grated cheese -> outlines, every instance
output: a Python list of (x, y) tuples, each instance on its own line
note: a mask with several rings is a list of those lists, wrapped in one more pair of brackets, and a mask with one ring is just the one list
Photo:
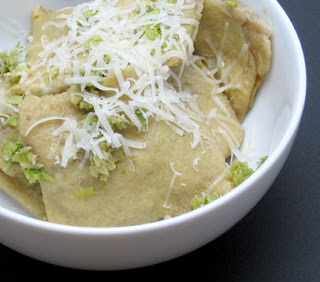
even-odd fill
[(173, 172), (169, 186), (169, 187), (165, 201), (163, 205), (164, 208), (169, 208), (171, 207), (168, 203), (172, 190), (173, 187), (177, 176), (180, 176), (181, 174), (180, 172), (176, 171), (174, 167), (175, 164), (172, 160), (170, 163), (170, 167)]
[[(136, 126), (139, 131), (143, 130), (142, 124), (134, 113), (137, 108), (144, 108), (148, 112), (145, 116), (148, 125), (148, 118), (152, 117), (157, 121), (164, 121), (179, 135), (188, 132), (194, 136), (194, 141), (190, 146), (195, 147), (201, 142), (202, 136), (198, 122), (203, 120), (203, 115), (196, 105), (196, 95), (177, 90), (170, 85), (167, 81), (171, 74), (168, 64), (179, 60), (183, 64), (189, 64), (193, 58), (193, 39), (187, 31), (187, 26), (197, 27), (199, 23), (196, 19), (184, 16), (185, 10), (194, 9), (196, 4), (184, 0), (180, 0), (175, 4), (171, 4), (166, 1), (133, 1), (124, 8), (121, 1), (111, 0), (104, 1), (97, 0), (75, 6), (71, 12), (66, 9), (66, 13), (58, 14), (59, 22), (50, 22), (43, 26), (44, 30), (51, 26), (69, 30), (67, 34), (53, 41), (49, 41), (46, 36), (42, 36), (41, 41), (43, 49), (39, 54), (39, 64), (31, 67), (33, 73), (39, 72), (38, 79), (44, 72), (48, 72), (54, 68), (59, 68), (59, 75), (65, 77), (65, 85), (80, 85), (81, 95), (86, 102), (92, 105), (98, 120), (94, 131), (88, 126), (70, 126), (70, 120), (66, 120), (60, 129), (56, 130), (55, 134), (70, 133), (61, 161), (62, 166), (66, 166), (67, 160), (75, 157), (75, 151), (71, 146), (100, 155), (98, 143), (94, 145), (94, 138), (99, 134), (115, 148), (122, 147), (129, 157), (131, 147), (142, 148), (146, 146), (125, 139), (121, 134), (114, 132), (108, 121), (109, 116), (122, 113)], [(111, 96), (99, 96), (91, 95), (86, 90), (87, 85), (92, 85), (101, 91), (107, 91), (115, 94)], [(110, 87), (103, 84), (109, 74), (115, 74), (119, 87)], [(133, 67), (138, 78), (125, 78), (123, 72), (129, 67)], [(153, 38), (148, 38), (146, 31), (147, 27), (151, 29), (160, 26), (160, 32)], [(38, 121), (36, 125), (47, 120)], [(81, 140), (80, 136), (85, 138)]]

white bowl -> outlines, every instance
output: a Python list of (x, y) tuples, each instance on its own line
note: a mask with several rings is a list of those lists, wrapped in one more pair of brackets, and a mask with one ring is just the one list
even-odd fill
[[(177, 217), (153, 223), (127, 227), (109, 228), (70, 227), (41, 221), (30, 216), (6, 195), (0, 193), (0, 242), (10, 248), (35, 259), (57, 265), (79, 269), (98, 270), (114, 270), (135, 268), (155, 264), (179, 257), (200, 247), (215, 239), (235, 224), (251, 210), (264, 195), (280, 171), (290, 151), (298, 129), (304, 106), (306, 91), (306, 71), (304, 57), (300, 42), (292, 23), (276, 0), (243, 0), (242, 3), (256, 10), (258, 14), (267, 19), (273, 25), (273, 58), (271, 71), (255, 101), (255, 106), (246, 119), (244, 124), (249, 132), (245, 140), (245, 145), (251, 142), (254, 134), (254, 146), (250, 145), (250, 149), (261, 155), (270, 155), (264, 165), (245, 182), (223, 197), (204, 207)], [(1, 3), (5, 8), (0, 10), (0, 25), (10, 24), (15, 31), (17, 26), (23, 26), (25, 31), (29, 30), (31, 9), (40, 4), (48, 8), (57, 8), (84, 1), (68, 0), (61, 1), (49, 0), (25, 0), (22, 7), (20, 0), (12, 0)], [(15, 34), (0, 29), (1, 48), (14, 47), (18, 37), (26, 35), (20, 30)]]

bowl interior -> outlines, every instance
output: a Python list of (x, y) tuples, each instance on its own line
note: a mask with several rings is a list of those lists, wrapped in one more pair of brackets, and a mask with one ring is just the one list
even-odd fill
[[(271, 71), (262, 87), (257, 94), (253, 108), (245, 120), (246, 135), (242, 148), (243, 152), (250, 156), (250, 160), (254, 164), (263, 156), (269, 155), (269, 158), (265, 164), (267, 170), (281, 155), (285, 148), (294, 136), (298, 126), (304, 106), (306, 82), (305, 64), (303, 54), (299, 40), (291, 23), (276, 0), (243, 0), (242, 3), (252, 8), (272, 25), (273, 29), (272, 39), (273, 43), (273, 55)], [(25, 2), (22, 7), (19, 0), (5, 1), (5, 8), (0, 10), (0, 49), (9, 49), (15, 46), (18, 40), (23, 40), (30, 30), (30, 11), (39, 4), (47, 8), (59, 8), (84, 2), (79, 0), (30, 0)], [(22, 208), (13, 200), (0, 191), (0, 215), (10, 213), (13, 219), (17, 217), (26, 222), (33, 220), (31, 215)], [(38, 222), (39, 226), (48, 224), (44, 222)], [(211, 203), (213, 209), (216, 203)], [(253, 182), (256, 176), (252, 175)], [(246, 183), (241, 187), (245, 189)], [(231, 191), (229, 197), (233, 196)], [(16, 9), (17, 5), (21, 8)]]

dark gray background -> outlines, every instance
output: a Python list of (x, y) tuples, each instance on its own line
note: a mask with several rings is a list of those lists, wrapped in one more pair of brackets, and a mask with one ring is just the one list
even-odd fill
[[(127, 274), (129, 279), (136, 278), (145, 278), (152, 280), (157, 277), (163, 280), (191, 277), (190, 279), (217, 281), (255, 281), (259, 282), (268, 281), (300, 281), (307, 282), (320, 281), (320, 189), (319, 164), (320, 116), (319, 112), (320, 104), (320, 81), (319, 76), (320, 66), (320, 46), (319, 42), (320, 28), (320, 0), (279, 0), (295, 26), (302, 43), (305, 54), (308, 74), (308, 92), (305, 110), (299, 132), (290, 155), (280, 174), (264, 198), (246, 217), (230, 230), (220, 237), (207, 245), (189, 254), (177, 259), (157, 265), (140, 269), (114, 272), (92, 272), (68, 269), (46, 264), (24, 256), (0, 245), (1, 279), (11, 265), (15, 269), (10, 271), (10, 279), (17, 275), (25, 278), (31, 276), (45, 279), (56, 274), (60, 276), (67, 274), (80, 274), (84, 278), (89, 274), (92, 279), (101, 275), (106, 279), (123, 277)], [(42, 274), (42, 270), (47, 273)]]

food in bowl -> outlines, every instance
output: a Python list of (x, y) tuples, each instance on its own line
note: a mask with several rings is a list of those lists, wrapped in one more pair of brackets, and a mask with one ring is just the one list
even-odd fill
[[(37, 218), (61, 224), (81, 226), (125, 226), (157, 221), (187, 212), (226, 194), (252, 174), (256, 168), (249, 168), (239, 150), (245, 133), (242, 123), (253, 104), (255, 95), (269, 70), (271, 58), (271, 27), (250, 9), (234, 1), (207, 0), (203, 1), (126, 1), (98, 0), (58, 10), (47, 10), (42, 7), (35, 8), (32, 15), (32, 33), (28, 36), (26, 44), (18, 43), (15, 49), (1, 54), (1, 159), (1, 188)], [(242, 161), (233, 162), (234, 157)]]

